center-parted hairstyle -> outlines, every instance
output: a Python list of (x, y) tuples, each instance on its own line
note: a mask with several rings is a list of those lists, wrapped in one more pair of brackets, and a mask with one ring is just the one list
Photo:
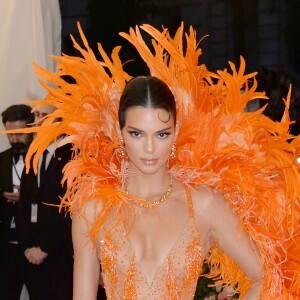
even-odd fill
[(145, 108), (162, 109), (166, 110), (170, 116), (174, 118), (174, 124), (176, 124), (176, 104), (174, 96), (167, 84), (162, 81), (156, 77), (150, 76), (144, 77), (140, 76), (134, 78), (129, 81), (125, 87), (120, 100), (120, 105), (118, 114), (120, 126), (121, 131), (125, 125), (126, 121), (126, 113), (129, 108), (136, 106), (144, 107)]

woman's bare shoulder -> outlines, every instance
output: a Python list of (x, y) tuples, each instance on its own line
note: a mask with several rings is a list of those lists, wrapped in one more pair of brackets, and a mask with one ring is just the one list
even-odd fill
[(102, 207), (102, 201), (98, 199), (92, 199), (88, 201), (87, 201), (80, 210), (75, 210), (74, 215), (75, 216), (78, 218), (82, 218), (89, 222), (89, 223), (93, 223), (95, 220), (97, 216), (101, 211)]
[(216, 230), (216, 228), (222, 228), (223, 226), (227, 226), (229, 221), (235, 224), (239, 223), (238, 222), (237, 215), (227, 201), (226, 201), (224, 196), (218, 191), (212, 188), (204, 186), (198, 186), (192, 190), (192, 198), (194, 209), (194, 213), (196, 222), (202, 226), (206, 226), (211, 230)]
[(208, 186), (203, 185), (199, 185), (191, 188), (191, 192), (194, 208), (196, 210), (200, 209), (202, 212), (205, 211), (213, 210), (221, 204), (221, 206), (224, 202), (224, 199), (221, 193), (214, 189)]
[(195, 187), (191, 187), (191, 193), (193, 208), (194, 215), (194, 219), (197, 230), (200, 235), (203, 249), (207, 252), (210, 248), (214, 241), (212, 233), (214, 228), (213, 221), (215, 217), (215, 211), (220, 210), (218, 207), (218, 203), (223, 201), (222, 196), (219, 192), (214, 189), (204, 185), (199, 185)]

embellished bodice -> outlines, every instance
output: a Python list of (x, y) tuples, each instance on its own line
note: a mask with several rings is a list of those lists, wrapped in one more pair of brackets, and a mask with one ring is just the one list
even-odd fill
[(140, 299), (155, 300), (162, 299), (166, 300), (193, 299), (198, 278), (201, 272), (204, 258), (204, 254), (194, 220), (190, 194), (188, 189), (187, 191), (190, 211), (190, 215), (182, 232), (178, 234), (178, 238), (161, 265), (158, 269), (152, 282), (148, 282), (141, 267), (136, 260), (136, 257), (126, 232), (125, 226), (121, 223), (109, 230), (105, 230), (101, 237), (101, 246), (99, 254), (102, 270), (102, 274), (106, 291), (107, 299)]

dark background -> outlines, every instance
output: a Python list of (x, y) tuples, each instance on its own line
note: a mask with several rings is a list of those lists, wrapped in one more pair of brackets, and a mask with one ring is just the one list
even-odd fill
[[(223, 62), (216, 65), (214, 61), (219, 61), (217, 52), (213, 50), (209, 53), (204, 53), (208, 65), (213, 68), (221, 68), (225, 66), (228, 60), (239, 62), (239, 55), (243, 56), (250, 62), (249, 71), (266, 66), (269, 56), (273, 58), (273, 64), (268, 62), (269, 66), (274, 68), (275, 64), (286, 64), (293, 72), (300, 74), (300, 1), (296, 0), (184, 0), (179, 1), (173, 0), (156, 1), (150, 0), (60, 0), (63, 25), (63, 52), (72, 54), (72, 47), (69, 34), (77, 35), (76, 21), (80, 21), (91, 46), (95, 49), (97, 41), (101, 43), (106, 51), (110, 52), (113, 47), (120, 44), (124, 47), (128, 44), (117, 35), (121, 31), (128, 32), (129, 28), (141, 23), (149, 23), (159, 28), (165, 25), (173, 34), (183, 20), (187, 29), (191, 24), (197, 31), (199, 40), (204, 35), (211, 35), (200, 44), (204, 48), (210, 49), (217, 42), (220, 49), (227, 49), (227, 57), (222, 57)], [(224, 33), (224, 37), (218, 37), (219, 33)], [(263, 46), (266, 41), (270, 45)], [(273, 50), (266, 48), (273, 46)], [(273, 56), (276, 51), (277, 55)]]
[[(67, 54), (78, 55), (71, 44), (70, 33), (80, 42), (76, 22), (80, 22), (91, 47), (97, 55), (97, 42), (101, 42), (108, 55), (117, 44), (123, 46), (120, 55), (123, 61), (134, 59), (139, 63), (127, 63), (124, 69), (132, 75), (145, 75), (147, 70), (134, 49), (129, 43), (117, 34), (121, 31), (129, 32), (129, 28), (139, 24), (148, 23), (158, 28), (167, 27), (172, 36), (183, 20), (187, 31), (191, 24), (196, 31), (199, 40), (205, 35), (210, 35), (199, 44), (204, 51), (199, 63), (205, 63), (210, 70), (215, 71), (219, 69), (228, 68), (228, 61), (233, 61), (238, 67), (241, 54), (247, 61), (247, 72), (258, 71), (259, 90), (265, 90), (270, 99), (265, 113), (275, 120), (280, 120), (284, 106), (282, 98), (286, 98), (289, 87), (292, 83), (292, 101), (290, 110), (291, 118), (296, 121), (300, 120), (300, 79), (300, 0), (166, 0), (162, 1), (154, 0), (60, 0), (62, 20), (62, 51)], [(292, 126), (293, 133), (298, 134), (300, 130), (297, 126)]]

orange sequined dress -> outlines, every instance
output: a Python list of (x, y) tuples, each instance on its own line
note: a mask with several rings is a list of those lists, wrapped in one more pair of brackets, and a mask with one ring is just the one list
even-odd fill
[(201, 274), (204, 257), (204, 253), (201, 247), (200, 238), (195, 225), (192, 201), (189, 188), (186, 187), (190, 215), (186, 223), (184, 230), (179, 234), (177, 239), (171, 250), (167, 255), (152, 281), (148, 282), (142, 268), (136, 260), (135, 254), (126, 232), (125, 225), (122, 223), (109, 229), (106, 228), (101, 235), (101, 247), (99, 255), (102, 267), (102, 274), (108, 299), (117, 299), (162, 300), (193, 299), (199, 275)]

